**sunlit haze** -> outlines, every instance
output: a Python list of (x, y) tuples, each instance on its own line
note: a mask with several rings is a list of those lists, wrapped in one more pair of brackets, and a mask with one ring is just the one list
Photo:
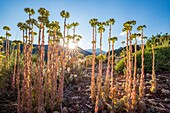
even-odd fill
[(69, 42), (69, 48), (71, 49), (75, 49), (76, 48), (76, 44), (72, 42)]

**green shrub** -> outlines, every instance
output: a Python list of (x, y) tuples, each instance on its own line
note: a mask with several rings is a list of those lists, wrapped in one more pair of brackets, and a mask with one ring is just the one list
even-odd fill
[[(156, 47), (155, 50), (155, 71), (158, 72), (163, 72), (165, 71), (170, 72), (170, 46), (168, 47)], [(152, 50), (150, 47), (149, 49), (145, 49), (144, 58), (145, 58), (144, 60), (144, 64), (145, 72), (152, 72)], [(121, 59), (116, 65), (115, 69), (119, 72), (123, 72), (124, 67), (125, 67), (124, 63), (124, 59)], [(137, 67), (138, 69), (141, 68), (141, 56), (142, 52), (140, 51), (138, 52), (137, 53)]]
[[(14, 71), (13, 68), (14, 70), (14, 60), (15, 62), (14, 57), (12, 54), (10, 57), (9, 64), (9, 68), (6, 68), (3, 60), (2, 65), (2, 67), (0, 69), (0, 92), (5, 89), (6, 90), (10, 88), (11, 84), (11, 82), (12, 78), (11, 78)], [(24, 63), (22, 59), (23, 59), (23, 55), (21, 55), (21, 60), (19, 64), (21, 68), (22, 66), (23, 68)]]
[(124, 59), (126, 58), (121, 59), (117, 64), (116, 63), (115, 69), (118, 73), (123, 72), (123, 70), (125, 66), (124, 63)]
[(0, 74), (0, 92), (3, 90), (7, 90), (8, 87), (9, 89), (10, 83), (9, 85), (10, 82), (13, 69), (11, 68), (7, 68), (3, 67), (2, 69), (1, 67)]
[[(151, 52), (149, 48), (148, 50), (145, 50), (144, 55), (144, 68), (145, 72), (151, 72), (152, 70), (152, 49)], [(137, 54), (137, 68), (141, 68), (142, 64), (141, 66), (141, 57), (142, 51), (138, 51)]]
[(32, 62), (36, 63), (38, 59), (38, 55), (37, 54), (33, 54), (32, 57)]

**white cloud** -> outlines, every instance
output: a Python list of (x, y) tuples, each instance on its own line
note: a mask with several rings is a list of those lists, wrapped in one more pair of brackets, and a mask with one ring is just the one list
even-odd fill
[(121, 31), (120, 36), (125, 36), (126, 34), (126, 32), (122, 32)]

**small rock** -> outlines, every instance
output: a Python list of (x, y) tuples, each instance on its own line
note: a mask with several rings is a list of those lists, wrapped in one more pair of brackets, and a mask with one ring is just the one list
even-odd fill
[(78, 87), (78, 91), (81, 91), (81, 87)]
[(90, 92), (91, 91), (89, 87), (88, 89), (85, 90), (85, 92)]
[(151, 76), (148, 72), (146, 75), (147, 76), (149, 76), (147, 77)]
[(126, 81), (125, 79), (121, 79), (121, 80), (118, 81), (121, 82), (122, 82), (122, 83)]
[(153, 113), (155, 112), (155, 108), (152, 104), (150, 107), (150, 111)]
[(160, 91), (164, 94), (170, 94), (170, 91), (168, 90), (163, 89)]
[(98, 74), (95, 73), (94, 76), (95, 74), (95, 78), (97, 78)]
[(76, 97), (71, 97), (72, 100), (76, 100), (81, 98), (78, 96), (74, 96)]
[(169, 86), (170, 84), (170, 80), (168, 79), (166, 79), (166, 82)]
[[(85, 113), (82, 109), (81, 113)], [(90, 111), (89, 113), (91, 113)]]
[(159, 78), (156, 78), (156, 81), (159, 81)]
[(119, 82), (118, 85), (122, 86), (121, 85), (123, 84)]
[(148, 97), (152, 96), (150, 94), (146, 94), (147, 98)]
[(90, 105), (86, 104), (85, 105), (90, 109), (92, 109), (92, 107)]
[(157, 107), (156, 108), (156, 109), (162, 112), (167, 111), (165, 108)]
[(166, 104), (165, 106), (170, 109), (170, 104)]
[(152, 87), (150, 86), (146, 86), (146, 89), (150, 89)]
[(75, 106), (76, 111), (77, 109), (78, 111), (80, 107), (77, 103)]
[(158, 75), (158, 77), (161, 77), (161, 75)]
[(45, 108), (43, 106), (39, 106), (41, 107), (38, 107), (38, 113), (46, 113)]
[(158, 103), (154, 102), (156, 100), (152, 99), (148, 99), (149, 103), (156, 106), (157, 104)]
[(102, 113), (107, 113), (107, 110), (103, 110)]
[(168, 102), (167, 103), (169, 102), (170, 104), (170, 99), (166, 98), (165, 97), (164, 102)]
[(150, 82), (146, 81), (145, 85), (150, 85)]
[(64, 113), (68, 113), (68, 109), (65, 107), (63, 107), (62, 112)]
[(168, 85), (166, 84), (162, 84), (161, 86), (166, 89), (168, 88)]
[(165, 108), (163, 104), (161, 103), (158, 104), (163, 108)]
[(87, 85), (86, 88), (90, 88), (91, 87)]
[(59, 113), (61, 112), (55, 111), (52, 113)]

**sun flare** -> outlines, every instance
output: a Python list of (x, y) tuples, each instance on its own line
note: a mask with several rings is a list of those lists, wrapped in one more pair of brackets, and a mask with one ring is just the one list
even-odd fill
[(69, 42), (69, 48), (71, 49), (75, 49), (76, 48), (76, 44), (72, 42)]

